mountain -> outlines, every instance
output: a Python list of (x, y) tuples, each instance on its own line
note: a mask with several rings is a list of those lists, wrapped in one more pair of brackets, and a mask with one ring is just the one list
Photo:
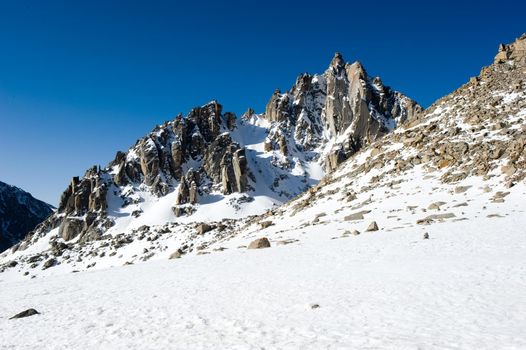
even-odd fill
[(404, 122), (413, 118), (423, 109), (406, 96), (383, 85), (379, 77), (371, 78), (359, 62), (346, 64), (340, 54), (336, 54), (325, 72), (320, 75), (302, 74), (287, 93), (276, 91), (271, 97), (263, 114), (256, 114), (250, 109), (240, 118), (229, 112), (224, 112), (222, 107), (216, 100), (194, 109), (185, 117), (181, 116), (156, 127), (126, 152), (117, 152), (114, 160), (104, 168), (96, 166), (89, 169), (82, 178), (74, 177), (61, 197), (58, 211), (44, 222), (22, 243), (13, 249), (22, 251), (45, 236), (52, 242), (84, 243), (112, 237), (148, 226), (175, 223), (205, 222), (239, 218), (260, 214), (287, 201), (308, 189), (340, 163), (366, 145), (388, 133)]
[(46, 219), (53, 211), (53, 207), (50, 205), (32, 197), (32, 195), (16, 187), (4, 183), (0, 181), (0, 253), (20, 241), (32, 230), (40, 223)]
[[(160, 126), (104, 169), (92, 168), (83, 179), (74, 179), (62, 199), (61, 209), (21, 244), (0, 255), (0, 327), (8, 336), (3, 340), (7, 348), (38, 348), (45, 338), (47, 348), (193, 348), (279, 348), (470, 349), (526, 349), (526, 304), (524, 294), (526, 283), (526, 207), (526, 34), (510, 45), (501, 45), (493, 63), (452, 93), (440, 99), (424, 111), (385, 87), (379, 94), (374, 80), (363, 74), (359, 84), (353, 84), (352, 65), (332, 64), (322, 76), (301, 76), (289, 92), (275, 92), (262, 116), (250, 111), (234, 123), (214, 102), (191, 112), (189, 116)], [(7, 320), (30, 306), (40, 312), (26, 320)], [(98, 233), (83, 225), (92, 219), (100, 224)], [(174, 175), (170, 178), (166, 167), (169, 148)], [(75, 231), (66, 227), (76, 220), (84, 224)], [(341, 84), (337, 93), (330, 92), (334, 85)]]
[(366, 231), (398, 232), (447, 222), (455, 223), (495, 221), (506, 212), (522, 212), (520, 208), (508, 207), (506, 198), (520, 197), (525, 173), (525, 73), (523, 36), (513, 44), (501, 46), (493, 64), (482, 69), (480, 75), (423, 111), (414, 101), (382, 85), (380, 79), (369, 77), (360, 63), (345, 64), (338, 53), (322, 75), (301, 75), (288, 93), (274, 92), (263, 115), (249, 111), (238, 119), (214, 101), (157, 127), (125, 153), (119, 152), (107, 168), (92, 167), (82, 179), (74, 178), (63, 195), (57, 212), (42, 224), (22, 243), (0, 257), (5, 268), (13, 259), (21, 262), (16, 269), (21, 272), (28, 266), (50, 268), (55, 272), (119, 265), (126, 263), (237, 248), (258, 237), (267, 237), (271, 244), (297, 242), (307, 230), (334, 232), (333, 238)]

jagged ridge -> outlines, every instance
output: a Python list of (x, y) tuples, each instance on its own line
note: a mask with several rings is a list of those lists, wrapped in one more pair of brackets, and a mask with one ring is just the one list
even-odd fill
[(340, 54), (336, 54), (326, 72), (321, 75), (302, 74), (288, 93), (273, 93), (264, 114), (256, 114), (250, 109), (240, 118), (229, 112), (223, 113), (221, 105), (215, 101), (194, 109), (185, 117), (179, 115), (173, 120), (158, 126), (126, 152), (118, 152), (112, 162), (105, 168), (95, 166), (88, 170), (82, 178), (75, 177), (62, 195), (57, 213), (37, 227), (33, 234), (21, 244), (14, 247), (14, 251), (22, 251), (42, 237), (52, 235), (51, 242), (84, 243), (139, 231), (141, 227), (174, 222), (186, 223), (244, 217), (262, 213), (291, 199), (318, 182), (324, 175), (361, 148), (386, 134), (407, 120), (411, 120), (422, 109), (414, 101), (382, 84), (380, 78), (370, 78), (360, 63), (346, 64)]

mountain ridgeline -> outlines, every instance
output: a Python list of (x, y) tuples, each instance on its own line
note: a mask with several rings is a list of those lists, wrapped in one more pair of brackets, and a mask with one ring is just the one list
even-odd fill
[[(379, 78), (369, 76), (360, 63), (345, 64), (340, 54), (336, 54), (325, 73), (317, 75), (301, 74), (288, 92), (274, 91), (261, 115), (250, 109), (240, 117), (224, 111), (220, 104), (213, 101), (156, 127), (126, 152), (117, 152), (114, 160), (105, 168), (91, 167), (82, 178), (75, 177), (61, 196), (59, 208), (22, 241), (0, 256), (0, 270), (24, 274), (54, 267), (51, 273), (117, 265), (153, 259), (177, 258), (187, 254), (203, 254), (242, 247), (255, 238), (266, 237), (253, 245), (290, 244), (302, 239), (306, 231), (320, 233), (341, 232), (344, 238), (361, 232), (413, 230), (420, 225), (471, 220), (477, 223), (484, 211), (521, 210), (513, 207), (526, 175), (526, 34), (511, 44), (500, 46), (494, 62), (462, 86), (424, 110), (411, 99), (385, 86)], [(492, 212), (485, 219), (500, 217)], [(375, 218), (366, 226), (363, 220)]]
[[(338, 52), (322, 75), (301, 74), (288, 92), (283, 93), (276, 91), (271, 97), (263, 114), (257, 114), (250, 109), (238, 119), (233, 113), (225, 112), (219, 102), (213, 101), (194, 109), (186, 116), (179, 115), (174, 119), (156, 127), (126, 152), (117, 152), (114, 160), (105, 169), (95, 166), (88, 170), (82, 178), (74, 177), (62, 195), (57, 212), (34, 230), (35, 239), (58, 227), (57, 236), (67, 241), (77, 238), (80, 242), (101, 239), (119, 220), (126, 222), (117, 228), (123, 230), (135, 227), (136, 219), (147, 213), (152, 202), (159, 202), (160, 198), (170, 197), (163, 205), (169, 207), (170, 212), (158, 220), (175, 220), (180, 217), (191, 221), (195, 213), (195, 221), (208, 221), (204, 210), (199, 214), (200, 203), (218, 202), (232, 209), (224, 216), (234, 218), (261, 213), (274, 206), (282, 204), (318, 182), (325, 175), (364, 146), (388, 133), (405, 121), (413, 119), (422, 109), (416, 102), (383, 84), (379, 77), (370, 77), (360, 63), (347, 64)], [(24, 249), (30, 239), (15, 248)]]

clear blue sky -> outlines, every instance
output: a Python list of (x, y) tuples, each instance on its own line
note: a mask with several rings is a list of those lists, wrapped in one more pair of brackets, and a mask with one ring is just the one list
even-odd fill
[(225, 110), (241, 113), (251, 106), (260, 113), (275, 88), (288, 89), (301, 72), (317, 73), (325, 71), (335, 51), (341, 51), (347, 61), (361, 60), (370, 74), (382, 76), (384, 83), (405, 93), (425, 106), (458, 87), (491, 61), (500, 42), (511, 42), (526, 30), (526, 5), (518, 1), (472, 2), (442, 1), (432, 5), (428, 2), (380, 1), (361, 1), (354, 4), (350, 1), (263, 1), (258, 4), (247, 0), (238, 2), (174, 1), (47, 1), (0, 0), (0, 180), (26, 189), (37, 197), (56, 205), (60, 195), (72, 176), (83, 174), (85, 169), (95, 164), (106, 165), (118, 150), (126, 149), (157, 124), (215, 98), (223, 105)]

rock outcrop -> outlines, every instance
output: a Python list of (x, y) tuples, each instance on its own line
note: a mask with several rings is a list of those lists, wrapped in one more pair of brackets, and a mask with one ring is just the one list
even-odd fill
[(336, 53), (328, 69), (321, 75), (302, 74), (291, 89), (286, 94), (276, 90), (266, 106), (265, 117), (271, 121), (284, 125), (270, 133), (265, 145), (266, 150), (279, 148), (285, 157), (288, 153), (285, 135), (292, 129), (295, 143), (307, 151), (329, 142), (329, 140), (338, 138), (338, 142), (327, 153), (325, 161), (327, 172), (335, 169), (338, 165), (365, 145), (369, 144), (406, 121), (413, 119), (423, 110), (416, 102), (384, 85), (379, 77), (371, 78), (360, 62), (346, 63), (340, 53)]
[(203, 168), (206, 174), (216, 183), (221, 183), (223, 194), (229, 194), (235, 192), (242, 192), (246, 191), (247, 181), (247, 163), (244, 149), (242, 149), (238, 143), (232, 141), (230, 135), (225, 133), (216, 138), (205, 151), (203, 163)]
[(526, 67), (526, 33), (519, 37), (514, 43), (508, 44), (500, 44), (498, 52), (494, 59), (494, 63), (496, 64), (508, 62), (513, 62), (516, 66)]
[(81, 177), (74, 177), (62, 195), (57, 213), (41, 224), (17, 249), (22, 250), (55, 228), (55, 240), (86, 242), (103, 239), (107, 233), (121, 234), (110, 229), (120, 230), (119, 219), (132, 220), (140, 218), (158, 202), (170, 198), (169, 207), (160, 209), (171, 219), (179, 218), (186, 220), (204, 205), (221, 200), (231, 213), (242, 213), (242, 206), (250, 206), (256, 196), (263, 196), (265, 208), (254, 207), (259, 213), (274, 205), (289, 200), (317, 182), (323, 175), (322, 165), (330, 172), (361, 147), (386, 133), (418, 112), (420, 108), (415, 102), (383, 85), (379, 78), (371, 79), (359, 63), (347, 64), (337, 53), (324, 75), (301, 74), (288, 92), (275, 91), (267, 105), (265, 114), (258, 115), (250, 108), (239, 120), (232, 112), (224, 112), (222, 107), (216, 100), (195, 108), (185, 116), (179, 114), (172, 120), (156, 126), (152, 131), (138, 141), (126, 152), (117, 152), (113, 161), (104, 168), (93, 166)]
[[(405, 229), (409, 223), (398, 213), (407, 210), (414, 225), (429, 225), (446, 220), (454, 222), (466, 219), (463, 207), (478, 202), (477, 216), (492, 205), (506, 203), (510, 197), (515, 205), (526, 178), (526, 68), (522, 64), (525, 35), (512, 44), (501, 46), (498, 59), (452, 93), (437, 101), (423, 112), (413, 101), (383, 85), (379, 78), (370, 78), (360, 63), (346, 64), (338, 53), (323, 75), (302, 74), (288, 92), (273, 93), (264, 116), (249, 110), (239, 119), (226, 112), (214, 101), (158, 126), (126, 152), (119, 152), (106, 168), (93, 167), (81, 178), (74, 178), (62, 196), (59, 210), (38, 226), (21, 244), (14, 247), (17, 255), (0, 254), (0, 268), (27, 272), (27, 267), (54, 268), (65, 263), (90, 269), (92, 256), (107, 254), (120, 263), (133, 263), (175, 251), (174, 258), (185, 254), (206, 254), (231, 248), (265, 235), (278, 245), (295, 242), (308, 232), (325, 232), (333, 221), (348, 229), (330, 239), (337, 239), (377, 230), (379, 234)], [(250, 249), (271, 246), (267, 237), (251, 242)], [(134, 249), (117, 250), (133, 243)], [(488, 211), (487, 218), (500, 217)], [(456, 200), (439, 202), (451, 196)], [(405, 205), (397, 196), (408, 199)], [(33, 244), (35, 249), (24, 249)]]

